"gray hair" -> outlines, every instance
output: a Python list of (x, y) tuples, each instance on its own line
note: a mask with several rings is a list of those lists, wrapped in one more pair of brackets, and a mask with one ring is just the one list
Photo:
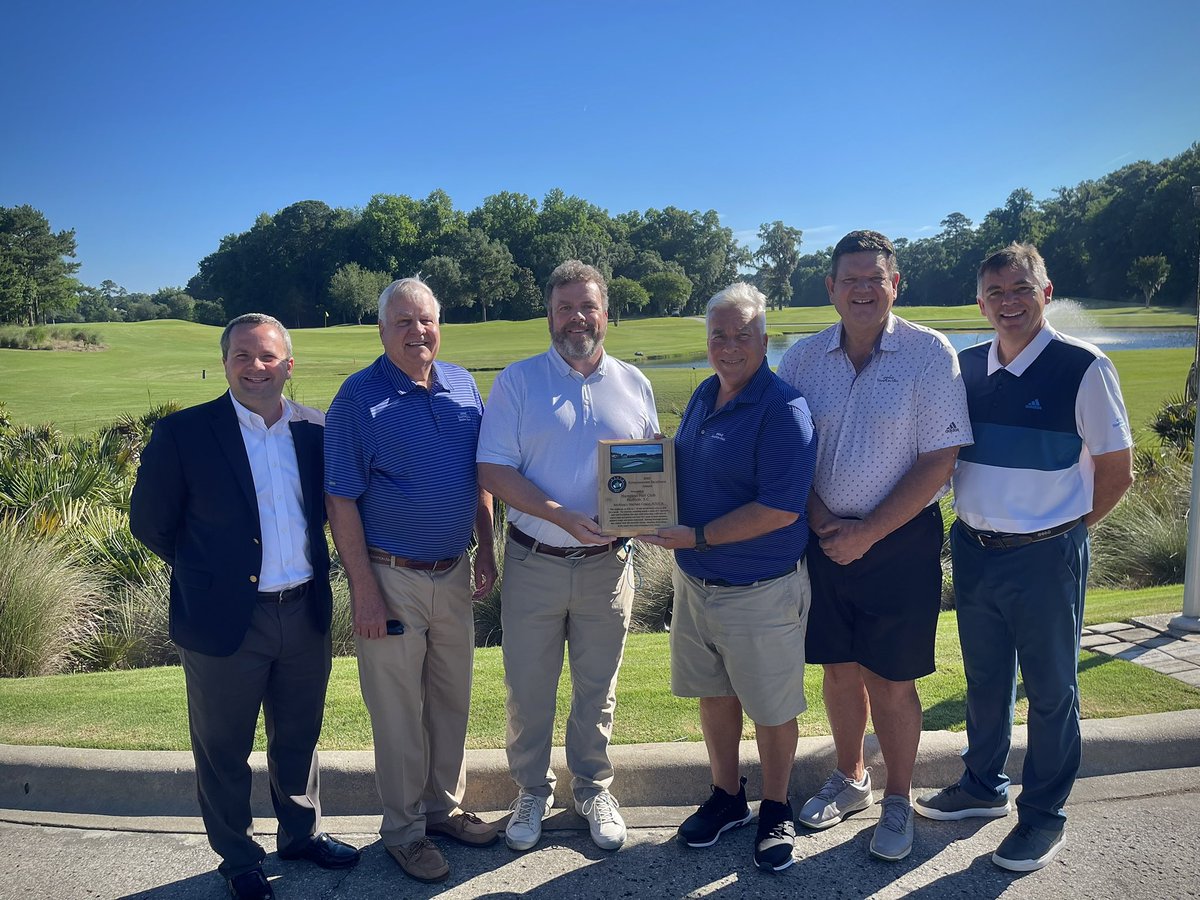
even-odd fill
[(1007, 246), (990, 254), (980, 265), (977, 275), (977, 296), (982, 297), (982, 292), (984, 277), (990, 272), (998, 271), (1008, 268), (1023, 268), (1027, 269), (1040, 289), (1045, 289), (1050, 282), (1044, 260), (1035, 246), (1031, 243), (1012, 242)]
[(762, 334), (766, 334), (766, 298), (757, 288), (747, 282), (735, 282), (715, 294), (707, 303), (705, 317), (707, 323), (715, 309), (722, 307), (734, 308), (746, 314), (749, 319), (757, 322)]
[(247, 313), (233, 318), (225, 327), (220, 338), (220, 344), (223, 361), (227, 358), (231, 342), (231, 335), (234, 328), (241, 325), (268, 325), (274, 327), (280, 335), (285, 345), (287, 358), (291, 359), (293, 355), (292, 341), (289, 332), (279, 320), (269, 315), (261, 313)]
[(550, 275), (544, 290), (544, 299), (547, 312), (550, 312), (550, 301), (554, 288), (562, 284), (577, 283), (594, 283), (598, 288), (601, 296), (603, 310), (608, 311), (608, 286), (604, 275), (595, 267), (584, 263), (579, 260), (571, 259), (563, 262), (554, 269)]
[(386, 314), (387, 305), (392, 298), (397, 295), (410, 298), (422, 293), (428, 295), (433, 301), (436, 315), (440, 321), (441, 308), (440, 303), (431, 288), (422, 280), (419, 274), (393, 281), (381, 292), (378, 304), (378, 321), (383, 322)]

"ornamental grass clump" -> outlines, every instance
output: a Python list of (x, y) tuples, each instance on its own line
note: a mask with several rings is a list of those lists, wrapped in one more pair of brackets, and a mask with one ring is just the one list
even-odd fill
[(1137, 588), (1183, 582), (1187, 540), (1187, 519), (1191, 487), (1191, 458), (1173, 453), (1158, 455), (1138, 453), (1137, 480), (1119, 505), (1091, 531), (1092, 549), (1090, 583), (1103, 586)]
[(76, 566), (71, 554), (59, 540), (21, 528), (10, 518), (0, 517), (0, 677), (19, 677), (52, 674), (70, 670), (79, 663), (77, 649), (87, 643), (96, 630), (95, 613), (102, 595), (103, 585), (95, 575)]

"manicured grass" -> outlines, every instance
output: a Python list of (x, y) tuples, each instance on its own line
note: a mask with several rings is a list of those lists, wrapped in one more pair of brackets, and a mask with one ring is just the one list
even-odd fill
[[(154, 669), (0, 681), (0, 743), (131, 749), (188, 749), (182, 670), (175, 666)], [(670, 695), (668, 636), (660, 634), (631, 635), (618, 686), (618, 707), (613, 738), (616, 743), (700, 741), (697, 702)], [(1200, 690), (1133, 664), (1086, 652), (1081, 655), (1081, 691), (1085, 718), (1103, 718), (1200, 707)], [(918, 682), (926, 730), (963, 730), (965, 688), (954, 613), (944, 613), (939, 623), (936, 651), (937, 673)], [(369, 721), (359, 693), (355, 660), (336, 659), (328, 695), (322, 745), (325, 749), (367, 749), (372, 745)], [(476, 651), (472, 710), (468, 745), (473, 748), (501, 748), (505, 742), (503, 671), (499, 647)], [(1088, 600), (1087, 622), (1124, 620), (1133, 615), (1181, 610), (1182, 589), (1179, 585), (1132, 592), (1094, 591)], [(799, 721), (802, 735), (828, 735), (818, 666), (806, 668), (807, 711)], [(568, 676), (559, 685), (555, 742), (561, 745), (570, 693)], [(1018, 700), (1017, 719), (1023, 723), (1026, 709), (1023, 698)], [(265, 747), (260, 725), (257, 747)], [(749, 722), (743, 736), (754, 736)]]
[[(151, 406), (173, 399), (186, 407), (212, 398), (226, 388), (218, 348), (219, 328), (175, 321), (95, 324), (108, 350), (88, 353), (0, 350), (0, 397), (15, 422), (52, 422), (68, 433), (86, 433), (110, 423), (123, 413), (142, 414)], [(325, 409), (345, 377), (376, 358), (381, 350), (375, 325), (294, 330), (296, 374), (288, 389), (295, 400)], [(508, 363), (545, 350), (549, 343), (544, 319), (443, 326), (442, 358), (471, 368), (485, 397), (497, 372)], [(1141, 430), (1166, 397), (1181, 392), (1193, 351), (1181, 349), (1122, 351), (1114, 354), (1135, 428)], [(617, 357), (636, 362), (653, 358), (692, 359), (704, 353), (704, 324), (692, 318), (632, 319), (609, 329), (606, 347)], [(654, 386), (661, 424), (667, 433), (673, 432), (691, 393), (707, 371), (679, 368), (646, 370)], [(980, 329), (982, 320), (975, 307), (901, 307), (901, 314), (938, 327)], [(1117, 307), (1097, 311), (1097, 320), (1126, 326), (1190, 324), (1187, 314), (1166, 310)], [(834, 320), (832, 307), (774, 310), (768, 315), (770, 332), (815, 331)]]

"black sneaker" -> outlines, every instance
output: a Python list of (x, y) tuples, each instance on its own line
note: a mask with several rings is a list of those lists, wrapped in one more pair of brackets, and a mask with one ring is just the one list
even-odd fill
[(765, 799), (761, 801), (754, 856), (755, 863), (759, 868), (770, 871), (781, 871), (792, 865), (795, 840), (794, 816), (789, 802), (779, 802)]
[(1040, 829), (1030, 825), (1019, 823), (1002, 842), (991, 858), (994, 864), (1009, 871), (1020, 872), (1029, 872), (1041, 869), (1053, 859), (1064, 844), (1064, 831)]
[(682, 823), (678, 831), (678, 837), (691, 847), (708, 847), (713, 845), (724, 831), (747, 824), (752, 817), (745, 796), (746, 777), (741, 777), (738, 795), (731, 795), (716, 786), (712, 786), (712, 796)]

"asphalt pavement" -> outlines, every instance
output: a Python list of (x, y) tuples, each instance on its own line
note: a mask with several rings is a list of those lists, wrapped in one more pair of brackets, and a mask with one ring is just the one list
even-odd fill
[[(575, 813), (563, 810), (548, 820), (541, 845), (520, 855), (502, 845), (482, 850), (442, 844), (453, 870), (448, 883), (423, 886), (404, 876), (372, 833), (374, 819), (328, 818), (325, 825), (341, 838), (364, 848), (363, 860), (353, 871), (329, 872), (303, 862), (282, 862), (271, 852), (264, 865), (279, 900), (315, 900), (319, 898), (537, 898), (541, 900), (604, 898), (880, 897), (961, 898), (1200, 898), (1200, 767), (1089, 777), (1078, 782), (1070, 804), (1067, 845), (1046, 869), (1023, 875), (1005, 872), (990, 863), (990, 855), (1016, 818), (935, 822), (918, 819), (913, 854), (898, 864), (871, 859), (867, 849), (878, 806), (829, 830), (798, 835), (795, 865), (780, 873), (761, 873), (752, 864), (753, 824), (726, 834), (712, 849), (691, 849), (675, 841), (675, 827), (691, 808), (627, 808), (630, 831), (625, 847), (613, 854), (595, 848)], [(93, 817), (38, 813), (25, 816), (56, 819), (57, 824), (16, 824), (12, 812), (0, 815), (0, 897), (7, 898), (143, 898), (147, 900), (216, 900), (226, 896), (224, 883), (212, 868), (215, 860), (200, 830), (172, 830), (171, 822), (146, 821), (147, 830), (114, 829)], [(265, 848), (275, 849), (270, 833), (260, 836)]]

